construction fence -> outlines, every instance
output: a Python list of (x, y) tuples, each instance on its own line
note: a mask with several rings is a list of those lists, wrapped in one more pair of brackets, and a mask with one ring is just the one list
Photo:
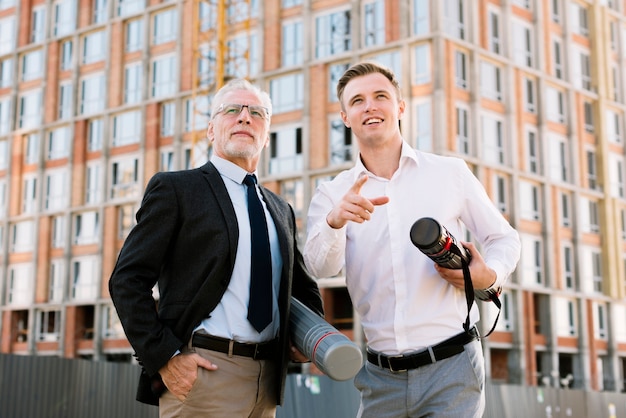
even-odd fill
[[(158, 418), (158, 408), (139, 403), (134, 400), (139, 373), (139, 366), (131, 364), (36, 356), (21, 356), (0, 354), (0, 418)], [(538, 417), (555, 418), (560, 417), (589, 418), (626, 418), (626, 394), (611, 392), (590, 392), (578, 390), (528, 386), (505, 385), (488, 383), (486, 387), (487, 405), (484, 418), (533, 418)], [(277, 418), (353, 418), (358, 410), (359, 396), (351, 381), (337, 382), (325, 376), (297, 374), (289, 374), (287, 382), (284, 406), (278, 408)]]

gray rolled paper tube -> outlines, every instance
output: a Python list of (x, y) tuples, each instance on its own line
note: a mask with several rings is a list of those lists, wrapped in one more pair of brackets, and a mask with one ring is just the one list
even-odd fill
[(292, 342), (299, 350), (325, 374), (335, 380), (341, 381), (353, 378), (361, 368), (363, 360), (362, 352), (356, 344), (335, 328), (296, 299), (292, 297), (290, 320)]

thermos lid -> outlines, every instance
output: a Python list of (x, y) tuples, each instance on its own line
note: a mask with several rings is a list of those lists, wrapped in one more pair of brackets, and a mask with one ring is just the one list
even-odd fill
[(411, 228), (410, 233), (410, 238), (413, 244), (420, 249), (428, 249), (433, 247), (439, 240), (441, 236), (441, 229), (439, 224), (434, 218), (424, 217), (416, 221)]

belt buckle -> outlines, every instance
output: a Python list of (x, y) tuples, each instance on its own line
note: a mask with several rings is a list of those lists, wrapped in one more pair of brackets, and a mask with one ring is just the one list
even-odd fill
[(255, 345), (254, 343), (254, 351), (252, 357), (255, 360), (257, 360), (257, 357), (260, 353), (259, 348), (261, 344), (260, 343), (256, 343)]
[(407, 372), (408, 369), (400, 369), (394, 370), (392, 366), (391, 361), (393, 359), (400, 359), (404, 357), (403, 355), (397, 355), (393, 356), (387, 356), (388, 367), (391, 372), (394, 373), (398, 373)]

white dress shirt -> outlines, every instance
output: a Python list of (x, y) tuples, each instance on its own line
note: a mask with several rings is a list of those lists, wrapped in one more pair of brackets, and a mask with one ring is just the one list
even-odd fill
[[(239, 236), (234, 268), (229, 285), (223, 297), (209, 317), (202, 321), (195, 331), (203, 330), (207, 334), (235, 340), (239, 342), (261, 342), (271, 340), (277, 335), (279, 328), (279, 318), (278, 297), (282, 265), (282, 260), (275, 225), (257, 188), (257, 192), (265, 210), (270, 243), (273, 284), (273, 322), (260, 333), (255, 330), (247, 319), (249, 296), (251, 260), (251, 235), (247, 204), (247, 189), (243, 182), (247, 172), (233, 163), (213, 155), (211, 161), (220, 173), (230, 196), (238, 222)], [(220, 213), (213, 216), (221, 216)], [(212, 238), (206, 237), (207, 241)]]
[[(467, 304), (463, 290), (455, 288), (438, 275), (431, 260), (417, 249), (410, 240), (410, 229), (414, 222), (423, 217), (431, 217), (439, 221), (459, 241), (465, 240), (464, 226), (471, 231), (488, 266), (495, 270), (497, 277), (496, 286), (501, 285), (515, 269), (520, 253), (520, 243), (518, 235), (492, 203), (481, 184), (461, 159), (430, 154), (415, 150), (403, 141), (399, 168), (390, 179), (377, 177), (366, 169), (360, 160), (352, 169), (344, 171), (331, 181), (321, 184), (314, 195), (309, 209), (307, 240), (304, 249), (304, 260), (311, 273), (319, 278), (335, 276), (345, 266), (346, 282), (353, 303), (361, 319), (368, 345), (374, 350), (392, 355), (415, 351), (440, 342), (463, 331), (463, 324), (467, 315)], [(333, 229), (327, 224), (326, 217), (363, 172), (369, 176), (360, 193), (366, 197), (389, 196), (388, 204), (375, 207), (370, 220), (360, 224), (351, 221), (341, 229)], [(480, 317), (475, 303), (470, 318), (470, 323), (476, 323)]]

